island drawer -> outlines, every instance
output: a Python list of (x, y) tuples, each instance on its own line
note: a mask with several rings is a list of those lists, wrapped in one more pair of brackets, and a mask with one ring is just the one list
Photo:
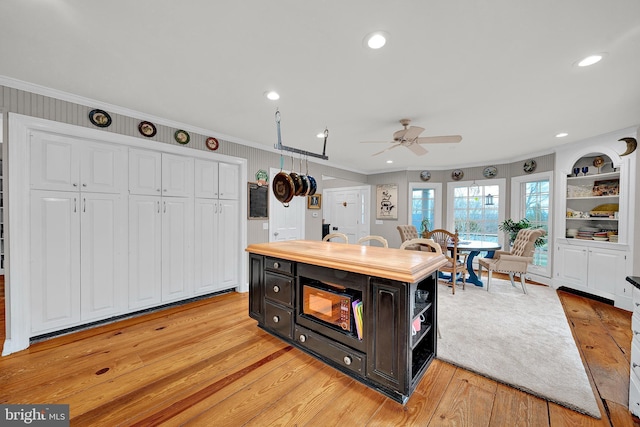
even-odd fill
[(293, 316), (293, 310), (272, 303), (266, 300), (265, 305), (265, 327), (282, 336), (291, 339), (293, 338), (292, 334)]
[(284, 276), (267, 272), (265, 274), (265, 291), (266, 297), (292, 307), (293, 301), (293, 286), (294, 280), (292, 277)]
[(365, 354), (356, 351), (303, 327), (296, 326), (294, 336), (297, 343), (301, 346), (320, 356), (323, 359), (328, 359), (342, 368), (353, 372), (360, 376), (365, 377), (366, 358)]
[(293, 268), (294, 264), (293, 262), (276, 258), (266, 257), (265, 260), (265, 269), (270, 271), (274, 271), (285, 274), (293, 275)]

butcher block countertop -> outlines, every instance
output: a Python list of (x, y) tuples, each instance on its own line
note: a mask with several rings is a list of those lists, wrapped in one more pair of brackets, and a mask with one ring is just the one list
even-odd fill
[(253, 244), (247, 247), (246, 251), (251, 253), (279, 258), (309, 264), (410, 283), (418, 282), (446, 263), (444, 255), (434, 253), (400, 249), (331, 242), (300, 240)]

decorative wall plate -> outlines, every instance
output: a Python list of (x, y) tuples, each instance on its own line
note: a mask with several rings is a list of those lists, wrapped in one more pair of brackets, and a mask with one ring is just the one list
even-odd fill
[(486, 178), (492, 178), (496, 176), (498, 171), (496, 167), (494, 166), (487, 166), (483, 171), (483, 176)]
[(157, 131), (155, 125), (152, 123), (147, 121), (143, 121), (138, 124), (138, 129), (141, 134), (146, 137), (154, 137)]
[(457, 169), (453, 171), (451, 176), (453, 180), (458, 181), (463, 178), (464, 174), (463, 170)]
[(181, 144), (185, 144), (189, 143), (190, 139), (190, 136), (186, 131), (182, 130), (176, 130), (174, 134), (174, 137), (177, 142)]
[(110, 115), (106, 112), (102, 110), (98, 109), (93, 109), (89, 114), (89, 118), (92, 124), (98, 127), (107, 127), (111, 125), (112, 121)]
[(524, 163), (523, 168), (524, 172), (529, 173), (530, 173), (534, 172), (537, 166), (537, 164), (535, 160), (531, 159)]
[(219, 146), (219, 143), (217, 139), (213, 137), (210, 137), (206, 139), (206, 146), (211, 150), (217, 150)]
[(420, 178), (424, 181), (428, 181), (431, 177), (431, 175), (429, 171), (425, 170), (420, 172)]

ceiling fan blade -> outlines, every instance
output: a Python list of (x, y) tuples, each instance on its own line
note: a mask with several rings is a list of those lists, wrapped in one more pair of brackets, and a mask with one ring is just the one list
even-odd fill
[(459, 135), (450, 135), (448, 136), (442, 136), (424, 137), (416, 138), (416, 142), (420, 144), (429, 143), (459, 143), (463, 138)]
[(410, 126), (406, 131), (404, 135), (403, 139), (408, 141), (412, 141), (418, 137), (425, 129), (421, 127), (414, 126)]
[(418, 156), (422, 156), (428, 152), (425, 148), (418, 144), (413, 143), (405, 146), (410, 149), (412, 152)]
[(372, 154), (372, 157), (383, 153), (397, 147), (402, 146), (399, 144), (395, 144), (387, 148), (386, 149), (376, 153)]

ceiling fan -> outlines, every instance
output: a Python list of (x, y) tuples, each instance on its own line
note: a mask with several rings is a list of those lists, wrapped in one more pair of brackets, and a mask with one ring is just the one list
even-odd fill
[[(402, 119), (399, 121), (404, 127), (404, 129), (394, 132), (393, 137), (392, 145), (384, 150), (373, 154), (372, 156), (375, 156), (397, 147), (402, 146), (409, 148), (416, 156), (421, 156), (429, 152), (419, 144), (435, 143), (459, 143), (463, 138), (459, 135), (425, 137), (418, 137), (425, 129), (421, 127), (413, 126), (409, 126), (411, 119)], [(365, 143), (382, 142), (384, 141), (361, 141)]]

